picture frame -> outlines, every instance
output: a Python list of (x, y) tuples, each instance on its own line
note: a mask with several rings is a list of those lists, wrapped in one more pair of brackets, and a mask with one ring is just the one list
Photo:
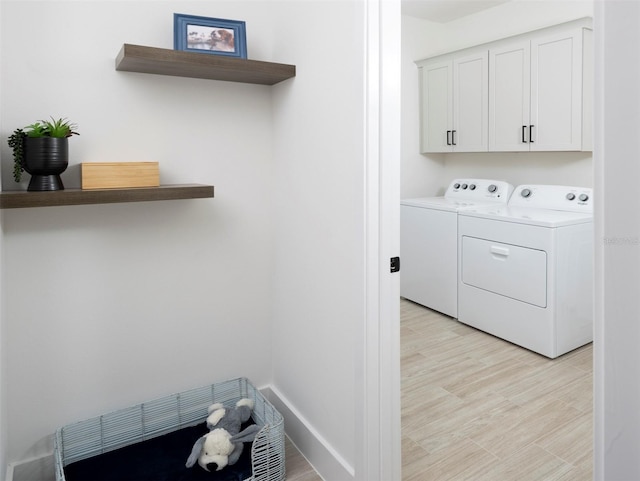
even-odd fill
[(174, 13), (174, 49), (177, 50), (225, 56), (247, 59), (246, 41), (246, 29), (244, 21), (231, 20)]

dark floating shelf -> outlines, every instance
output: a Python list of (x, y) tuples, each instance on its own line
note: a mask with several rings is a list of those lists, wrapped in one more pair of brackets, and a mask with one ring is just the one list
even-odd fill
[(209, 198), (214, 197), (214, 187), (209, 185), (193, 184), (185, 184), (183, 185), (166, 185), (158, 187), (144, 188), (112, 189), (99, 189), (93, 190), (69, 189), (47, 192), (5, 191), (0, 193), (0, 209), (25, 208), (59, 206), (119, 203), (186, 199)]
[(267, 85), (273, 85), (296, 75), (296, 69), (295, 65), (282, 64), (201, 53), (189, 52), (128, 44), (124, 44), (116, 59), (116, 70), (123, 71), (165, 75), (258, 84)]

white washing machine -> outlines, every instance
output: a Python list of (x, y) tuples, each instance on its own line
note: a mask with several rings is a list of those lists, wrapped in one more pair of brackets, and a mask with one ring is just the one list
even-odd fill
[(455, 318), (458, 310), (457, 288), (458, 256), (457, 249), (458, 227), (458, 212), (464, 209), (480, 205), (506, 204), (514, 186), (503, 181), (480, 179), (456, 179), (449, 185), (444, 196), (401, 200), (401, 296), (405, 298)]
[(507, 206), (473, 208), (459, 213), (459, 321), (551, 358), (564, 354), (593, 340), (593, 198), (591, 189), (585, 188), (549, 185), (521, 185), (516, 188)]

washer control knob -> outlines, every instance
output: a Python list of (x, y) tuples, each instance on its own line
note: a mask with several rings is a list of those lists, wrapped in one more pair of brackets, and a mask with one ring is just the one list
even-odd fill
[(589, 197), (588, 195), (583, 193), (584, 194), (580, 194), (579, 199), (580, 201), (585, 202), (589, 199)]
[(476, 189), (476, 185), (474, 184), (470, 184), (469, 187), (470, 190), (474, 190)]
[(571, 193), (568, 193), (566, 196), (566, 197), (569, 201), (573, 201), (575, 198), (575, 194)]
[(495, 193), (497, 190), (498, 189), (496, 185), (494, 184), (492, 184), (488, 186), (488, 191), (491, 193)]
[(526, 188), (521, 191), (521, 196), (525, 198), (526, 198), (530, 197), (532, 192), (531, 191), (531, 190)]
[(462, 189), (465, 190), (467, 189), (468, 185), (466, 184), (462, 184)]
[(454, 189), (459, 189), (460, 187), (460, 183), (455, 183), (454, 185)]

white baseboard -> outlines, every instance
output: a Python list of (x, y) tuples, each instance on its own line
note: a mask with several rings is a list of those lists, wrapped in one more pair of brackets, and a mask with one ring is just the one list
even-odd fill
[(273, 385), (259, 389), (265, 397), (283, 415), (286, 434), (303, 455), (320, 475), (324, 480), (339, 481), (354, 481), (355, 477), (354, 468), (336, 452), (333, 448), (313, 427), (287, 399)]

